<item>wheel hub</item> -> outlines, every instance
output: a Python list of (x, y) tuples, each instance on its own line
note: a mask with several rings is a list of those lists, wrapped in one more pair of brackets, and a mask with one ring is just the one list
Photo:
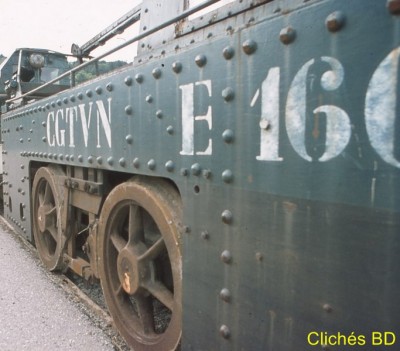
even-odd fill
[(38, 212), (37, 216), (39, 229), (42, 233), (43, 232), (49, 227), (52, 225), (53, 218), (50, 216), (48, 214), (52, 207), (49, 205), (45, 205), (47, 204), (40, 206), (39, 205)]
[(138, 255), (133, 252), (135, 250), (132, 248), (125, 248), (119, 253), (117, 262), (118, 272), (119, 279), (125, 292), (131, 295), (133, 295), (138, 292), (140, 288), (144, 285), (143, 283), (149, 279), (150, 273), (149, 265), (145, 263), (138, 259)]

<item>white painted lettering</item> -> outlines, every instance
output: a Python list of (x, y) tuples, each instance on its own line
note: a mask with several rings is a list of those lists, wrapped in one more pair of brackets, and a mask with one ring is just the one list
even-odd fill
[(112, 98), (108, 98), (108, 116), (106, 111), (102, 100), (98, 100), (96, 101), (97, 109), (97, 148), (101, 148), (100, 139), (100, 120), (101, 122), (102, 128), (105, 133), (106, 138), (108, 143), (108, 145), (111, 149), (112, 144), (111, 141), (111, 104)]
[[(261, 131), (260, 144), (260, 155), (256, 156), (256, 159), (262, 161), (282, 161), (283, 157), (279, 157), (279, 97), (280, 73), (279, 67), (272, 67), (269, 71), (266, 79), (263, 81), (261, 89), (261, 114), (260, 127)], [(251, 106), (254, 105), (259, 95), (259, 91), (258, 89), (251, 102)]]
[(50, 123), (54, 123), (54, 111), (50, 112), (49, 112), (47, 117), (46, 130), (47, 139), (49, 146), (55, 146), (55, 136), (51, 129), (52, 124)]
[(371, 145), (382, 159), (386, 162), (396, 167), (400, 168), (400, 162), (396, 159), (394, 154), (395, 144), (395, 131), (396, 113), (398, 74), (400, 51), (400, 47), (393, 50), (380, 64), (372, 76), (367, 90), (365, 104), (365, 118), (366, 128)]
[(210, 131), (212, 128), (212, 106), (208, 104), (206, 114), (202, 115), (194, 116), (194, 86), (199, 86), (203, 85), (207, 88), (208, 96), (212, 98), (211, 80), (205, 80), (203, 81), (195, 82), (195, 84), (191, 83), (179, 87), (182, 92), (182, 149), (180, 152), (181, 155), (212, 155), (212, 142), (211, 137), (208, 141), (208, 144), (206, 150), (195, 152), (194, 145), (194, 121), (206, 121)]
[(56, 141), (58, 146), (65, 146), (65, 129), (61, 129), (60, 126), (60, 117), (63, 122), (64, 120), (64, 113), (62, 109), (58, 110), (57, 110), (55, 118), (55, 135)]

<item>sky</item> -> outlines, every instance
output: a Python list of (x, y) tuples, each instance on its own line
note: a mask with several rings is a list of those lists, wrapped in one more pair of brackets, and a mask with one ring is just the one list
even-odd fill
[[(0, 0), (0, 53), (7, 57), (17, 48), (41, 48), (61, 52), (67, 54), (71, 54), (71, 47), (73, 43), (81, 46), (143, 1), (139, 0)], [(93, 51), (92, 55), (97, 56), (119, 45), (138, 34), (138, 26), (133, 26), (111, 40), (105, 45)], [(130, 46), (125, 49), (105, 58), (108, 61), (121, 59), (129, 62), (133, 61), (136, 51), (136, 47)], [(208, 10), (218, 7), (233, 0), (223, 0)], [(203, 2), (205, 0), (190, 0), (191, 7)]]
[[(9, 56), (16, 48), (27, 47), (34, 47), (48, 49), (70, 54), (72, 43), (82, 45), (140, 3), (139, 0), (52, 0), (0, 0), (0, 55)], [(93, 52), (94, 56), (123, 43), (126, 40), (134, 36), (134, 31), (127, 30), (122, 34), (117, 36), (110, 44), (100, 48)], [(111, 59), (123, 59), (131, 62), (135, 53), (129, 53), (128, 49), (118, 57), (115, 53)]]

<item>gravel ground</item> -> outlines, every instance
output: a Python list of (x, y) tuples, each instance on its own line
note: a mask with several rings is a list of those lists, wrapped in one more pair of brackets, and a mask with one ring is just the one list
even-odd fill
[[(90, 304), (82, 298), (83, 294), (77, 289), (72, 287), (65, 276), (47, 272), (38, 258), (36, 252), (10, 229), (2, 218), (0, 218), (0, 350), (38, 350), (42, 351), (51, 350), (78, 350), (87, 351), (94, 350), (98, 351), (109, 350), (130, 350), (112, 327), (110, 318), (104, 317), (105, 312), (91, 308)], [(98, 299), (101, 292), (97, 286), (92, 289), (87, 289), (86, 293), (90, 293), (93, 289)]]

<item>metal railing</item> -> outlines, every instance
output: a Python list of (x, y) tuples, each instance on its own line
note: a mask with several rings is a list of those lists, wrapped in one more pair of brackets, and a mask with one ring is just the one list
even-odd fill
[(140, 40), (184, 19), (193, 14), (221, 0), (209, 0), (197, 5), (190, 9), (184, 11), (177, 16), (149, 30), (145, 33), (142, 33), (104, 53), (95, 58), (81, 64), (64, 73), (56, 78), (32, 90), (17, 97), (12, 98), (6, 101), (6, 105), (14, 101), (22, 99), (31, 95), (50, 85), (55, 83), (64, 78), (70, 75), (71, 83), (72, 88), (75, 81), (75, 73), (96, 62)]

